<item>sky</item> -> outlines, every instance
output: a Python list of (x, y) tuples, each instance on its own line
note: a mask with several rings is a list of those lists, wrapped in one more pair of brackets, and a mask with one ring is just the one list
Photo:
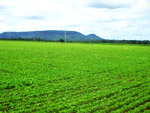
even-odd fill
[(0, 33), (8, 31), (23, 31), (46, 30), (64, 30), (77, 31), (82, 33), (86, 35), (91, 34), (95, 34), (105, 39), (117, 39), (124, 40), (122, 39), (131, 40), (150, 40), (150, 0), (0, 0)]

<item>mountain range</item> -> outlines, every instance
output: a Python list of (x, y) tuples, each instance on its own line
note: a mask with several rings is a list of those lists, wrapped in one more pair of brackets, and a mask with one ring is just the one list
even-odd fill
[(4, 32), (0, 34), (0, 38), (13, 39), (22, 38), (29, 39), (33, 38), (31, 39), (36, 39), (36, 38), (44, 40), (50, 40), (55, 41), (56, 39), (56, 41), (61, 39), (65, 39), (65, 32), (66, 34), (66, 39), (69, 41), (82, 41), (97, 40), (105, 40), (100, 37), (94, 34), (85, 35), (79, 32), (75, 31), (71, 31), (55, 30), (46, 30), (44, 31), (35, 31), (19, 32)]

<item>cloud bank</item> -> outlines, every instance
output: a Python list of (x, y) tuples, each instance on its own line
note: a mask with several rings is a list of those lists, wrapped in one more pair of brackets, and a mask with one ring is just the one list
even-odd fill
[(140, 1), (138, 0), (89, 0), (88, 3), (88, 5), (89, 7), (102, 8), (114, 9), (121, 8), (128, 8), (132, 7), (132, 5), (136, 4), (136, 2)]

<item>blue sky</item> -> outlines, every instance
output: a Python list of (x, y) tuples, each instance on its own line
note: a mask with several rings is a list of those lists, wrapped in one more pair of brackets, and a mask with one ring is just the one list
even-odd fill
[(45, 30), (65, 30), (63, 29), (78, 31), (86, 35), (89, 34), (94, 33), (99, 36), (106, 39), (124, 39), (150, 40), (150, 0), (12, 0), (0, 0), (0, 33), (6, 31), (22, 31)]

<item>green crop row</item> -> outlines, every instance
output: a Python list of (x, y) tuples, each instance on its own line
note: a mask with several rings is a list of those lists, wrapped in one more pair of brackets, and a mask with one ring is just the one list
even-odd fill
[(119, 112), (139, 112), (149, 112), (150, 78), (150, 59), (150, 46), (128, 45), (94, 44), (67, 43), (69, 44), (46, 42), (38, 42), (6, 41), (0, 41), (0, 112), (63, 112), (61, 113), (78, 112), (80, 113), (85, 112), (96, 112), (100, 113)]

